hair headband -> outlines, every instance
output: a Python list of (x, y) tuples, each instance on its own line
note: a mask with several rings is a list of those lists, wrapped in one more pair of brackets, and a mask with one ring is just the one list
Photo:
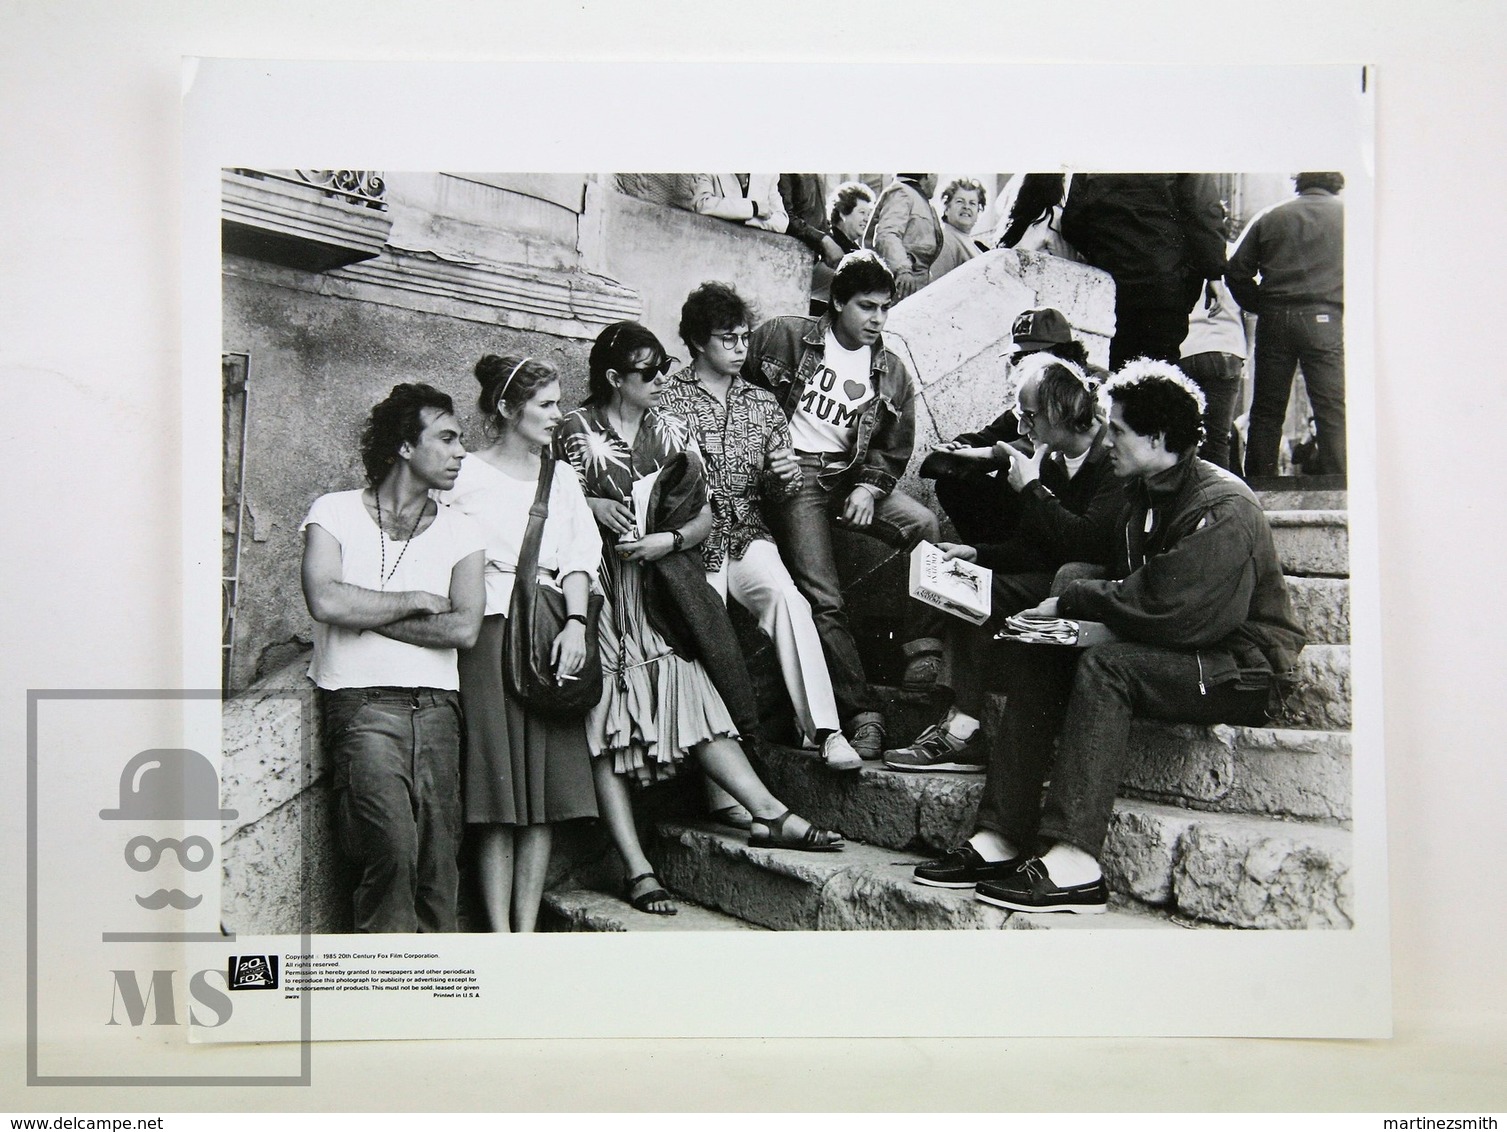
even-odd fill
[(526, 357), (519, 361), (505, 379), (499, 391), (498, 396), (499, 401), (504, 397), (512, 380), (523, 366), (533, 359)]

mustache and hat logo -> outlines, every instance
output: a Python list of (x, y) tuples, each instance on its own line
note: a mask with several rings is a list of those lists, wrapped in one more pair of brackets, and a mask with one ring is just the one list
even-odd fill
[[(120, 821), (164, 820), (229, 820), (239, 816), (235, 809), (219, 806), (219, 780), (211, 761), (193, 749), (145, 749), (130, 760), (120, 774), (118, 807), (99, 811), (100, 819)], [(174, 853), (185, 869), (197, 872), (207, 867), (213, 857), (213, 846), (204, 837), (192, 836), (184, 839), (137, 836), (127, 843), (124, 859), (133, 870), (145, 872), (155, 868), (164, 852)], [(195, 907), (203, 898), (174, 889), (162, 889), (135, 899), (144, 908), (158, 910), (168, 907), (187, 909)]]

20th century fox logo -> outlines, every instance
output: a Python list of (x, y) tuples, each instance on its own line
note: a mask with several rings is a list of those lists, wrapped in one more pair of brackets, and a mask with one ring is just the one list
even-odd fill
[[(219, 847), (236, 830), (237, 808), (222, 804), (220, 779), (214, 763), (198, 750), (182, 747), (147, 747), (115, 764), (104, 797), (114, 802), (83, 812), (75, 780), (67, 791), (52, 767), (66, 764), (42, 758), (38, 700), (57, 699), (89, 700), (130, 697), (128, 693), (32, 693), (29, 789), (33, 800), (29, 878), (33, 899), (31, 971), (35, 993), (29, 1018), (30, 1080), (36, 1084), (152, 1083), (195, 1084), (229, 1081), (192, 1073), (194, 1049), (189, 1043), (134, 1045), (132, 1050), (162, 1051), (162, 1068), (179, 1072), (123, 1077), (114, 1071), (96, 1077), (46, 1075), (37, 1066), (51, 1028), (62, 1034), (87, 1022), (86, 988), (92, 983), (109, 996), (95, 999), (94, 1022), (116, 1032), (175, 1027), (201, 1032), (224, 1028), (234, 1017), (238, 993), (281, 988), (282, 956), (264, 949), (226, 954), (236, 937), (221, 925)], [(203, 711), (218, 743), (219, 692), (155, 693), (167, 697), (212, 699)], [(307, 1084), (309, 1066), (305, 1055), (299, 1073), (278, 1077), (245, 1075), (248, 1084)], [(44, 883), (45, 847), (50, 841), (70, 867)], [(83, 923), (91, 916), (98, 927), (91, 943), (58, 928)], [(76, 849), (88, 846), (100, 859), (80, 877)], [(67, 988), (53, 993), (55, 1017), (45, 1013), (42, 988)], [(286, 1038), (308, 1042), (307, 1010), (302, 1010), (302, 1026)], [(108, 720), (81, 730), (86, 736), (110, 735)], [(92, 976), (81, 965), (101, 955), (106, 958)], [(98, 706), (91, 703), (80, 714), (98, 714)]]

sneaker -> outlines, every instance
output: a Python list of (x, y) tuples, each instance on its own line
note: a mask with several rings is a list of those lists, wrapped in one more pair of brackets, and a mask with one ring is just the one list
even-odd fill
[(936, 686), (942, 670), (942, 658), (939, 654), (927, 652), (911, 656), (904, 671), (902, 679), (902, 687), (904, 691), (914, 693), (924, 693), (932, 691)]
[(1030, 858), (1009, 876), (979, 884), (976, 891), (976, 900), (1016, 911), (1033, 912), (1066, 912), (1084, 914), (1097, 914), (1107, 911), (1108, 896), (1107, 887), (1103, 878), (1087, 884), (1063, 887), (1054, 884), (1040, 858)]
[(987, 756), (981, 741), (981, 731), (977, 731), (967, 740), (956, 739), (940, 725), (934, 725), (921, 733), (910, 746), (884, 752), (883, 761), (886, 768), (903, 771), (924, 771), (962, 773), (982, 773), (986, 770)]
[(972, 845), (966, 843), (948, 852), (943, 858), (924, 863), (915, 868), (913, 878), (916, 883), (943, 888), (971, 888), (981, 882), (1003, 879), (1012, 873), (1028, 859), (1024, 855), (1000, 862), (986, 862)]
[(820, 758), (827, 768), (836, 771), (852, 771), (860, 769), (862, 765), (862, 759), (858, 752), (839, 731), (834, 731), (824, 741), (820, 750)]
[(875, 760), (880, 758), (884, 751), (886, 735), (882, 717), (876, 712), (864, 712), (855, 717), (851, 725), (851, 746), (863, 760)]

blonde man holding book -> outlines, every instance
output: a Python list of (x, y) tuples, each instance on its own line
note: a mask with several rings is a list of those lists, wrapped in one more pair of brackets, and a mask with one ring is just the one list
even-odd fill
[(953, 704), (908, 747), (886, 751), (883, 764), (891, 770), (982, 773), (985, 760), (979, 729), (986, 689), (986, 665), (979, 663), (1006, 618), (1038, 604), (1050, 594), (1054, 575), (1068, 562), (1106, 566), (1110, 558), (1115, 522), (1124, 503), (1124, 487), (1114, 474), (1103, 443), (1104, 425), (1095, 382), (1073, 363), (1040, 352), (1021, 362), (1023, 374), (1015, 409), (1023, 439), (997, 443), (988, 458), (1000, 466), (1008, 462), (1008, 487), (1018, 499), (1019, 519), (1006, 540), (981, 546), (940, 542), (945, 558), (974, 562), (993, 571), (990, 618), (982, 627), (951, 618), (945, 638), (943, 683), (952, 690)]

